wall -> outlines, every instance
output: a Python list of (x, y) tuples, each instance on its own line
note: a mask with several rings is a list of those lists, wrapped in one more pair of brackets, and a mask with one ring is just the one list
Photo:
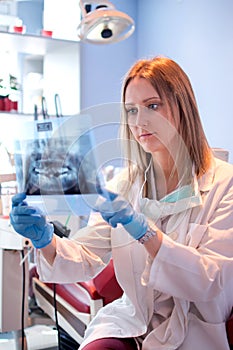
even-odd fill
[(22, 20), (24, 25), (26, 24), (26, 33), (29, 34), (34, 34), (39, 35), (41, 30), (43, 27), (42, 19), (43, 13), (43, 0), (29, 1), (27, 0), (18, 2), (17, 3), (17, 16)]
[[(130, 66), (137, 59), (136, 44), (137, 32), (135, 31), (132, 36), (122, 42), (104, 45), (99, 45), (83, 43), (81, 45), (81, 107), (84, 109), (103, 103), (111, 103), (120, 101), (121, 80)], [(137, 11), (136, 0), (115, 0), (111, 3), (116, 6), (117, 10), (125, 12), (136, 21)]]
[(233, 120), (233, 72), (232, 68), (233, 56), (233, 22), (232, 18), (233, 0), (183, 0), (138, 0), (137, 45), (137, 51), (138, 57), (148, 57), (160, 54), (168, 56), (176, 60), (184, 69), (189, 76), (195, 92), (204, 126), (211, 147), (222, 147), (230, 150), (230, 162), (233, 162), (233, 144), (232, 140)]

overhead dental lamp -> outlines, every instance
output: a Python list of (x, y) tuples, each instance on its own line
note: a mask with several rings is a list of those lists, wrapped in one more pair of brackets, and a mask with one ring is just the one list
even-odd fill
[[(123, 12), (117, 11), (114, 5), (110, 1), (106, 0), (81, 0), (80, 5), (82, 16), (81, 22), (78, 27), (78, 35), (81, 40), (87, 42), (95, 44), (104, 44), (117, 42), (125, 39), (129, 37), (134, 31), (135, 27), (133, 19)], [(93, 5), (96, 5), (94, 9), (92, 10)]]

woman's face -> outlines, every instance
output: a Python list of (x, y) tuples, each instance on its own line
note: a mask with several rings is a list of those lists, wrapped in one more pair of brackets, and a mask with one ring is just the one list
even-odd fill
[(171, 142), (177, 134), (177, 130), (175, 127), (174, 119), (166, 101), (162, 101), (158, 93), (147, 79), (135, 77), (127, 87), (125, 95), (125, 108), (127, 115), (127, 122), (132, 133), (135, 139), (141, 146), (145, 152), (153, 153), (158, 152), (168, 151), (172, 144)]

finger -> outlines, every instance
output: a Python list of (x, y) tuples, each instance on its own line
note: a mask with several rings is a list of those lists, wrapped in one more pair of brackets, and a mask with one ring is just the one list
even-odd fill
[(29, 224), (36, 225), (40, 224), (40, 221), (42, 221), (42, 225), (44, 223), (44, 219), (39, 215), (36, 214), (32, 215), (11, 215), (10, 213), (10, 217), (12, 224), (16, 224), (29, 225)]
[(101, 213), (101, 215), (106, 222), (109, 223), (110, 220), (112, 216), (110, 215), (104, 214), (106, 213)]
[(18, 206), (19, 204), (23, 203), (23, 201), (26, 197), (26, 193), (19, 193), (15, 195), (12, 198), (12, 207)]
[(35, 229), (33, 225), (32, 226), (28, 225), (27, 225), (26, 229), (24, 224), (15, 224), (14, 226), (14, 230), (25, 237), (26, 237), (32, 240), (36, 239), (37, 235), (37, 232), (35, 232)]
[(125, 215), (124, 212), (125, 211), (121, 211), (117, 213), (110, 218), (109, 221), (108, 221), (111, 226), (116, 227), (118, 223), (119, 224), (125, 225), (132, 221), (132, 216)]
[(113, 227), (115, 227), (113, 228), (117, 227), (118, 221), (117, 223), (117, 219), (116, 221), (113, 216), (109, 215), (101, 214), (104, 220)]
[(12, 214), (15, 215), (31, 215), (36, 213), (37, 212), (35, 208), (27, 206), (17, 206), (12, 209)]
[(104, 213), (108, 215), (112, 215), (115, 212), (114, 207), (113, 209), (110, 203), (112, 203), (105, 200), (103, 203), (99, 203), (95, 205), (95, 210), (101, 212), (99, 213)]
[(115, 213), (124, 211), (124, 214), (127, 215), (131, 215), (132, 213), (132, 209), (128, 202), (127, 202), (119, 197), (117, 199), (112, 202), (106, 201), (108, 200), (103, 200), (103, 199), (96, 203), (96, 209), (101, 212), (111, 213)]
[(118, 194), (115, 193), (104, 188), (103, 187), (97, 186), (97, 190), (98, 194), (99, 194), (109, 201), (112, 201), (117, 198)]

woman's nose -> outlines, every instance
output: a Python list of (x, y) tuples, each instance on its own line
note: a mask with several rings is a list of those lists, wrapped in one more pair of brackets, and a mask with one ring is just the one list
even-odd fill
[(148, 123), (147, 115), (145, 107), (139, 107), (138, 110), (136, 121), (136, 125), (140, 127), (145, 127)]

